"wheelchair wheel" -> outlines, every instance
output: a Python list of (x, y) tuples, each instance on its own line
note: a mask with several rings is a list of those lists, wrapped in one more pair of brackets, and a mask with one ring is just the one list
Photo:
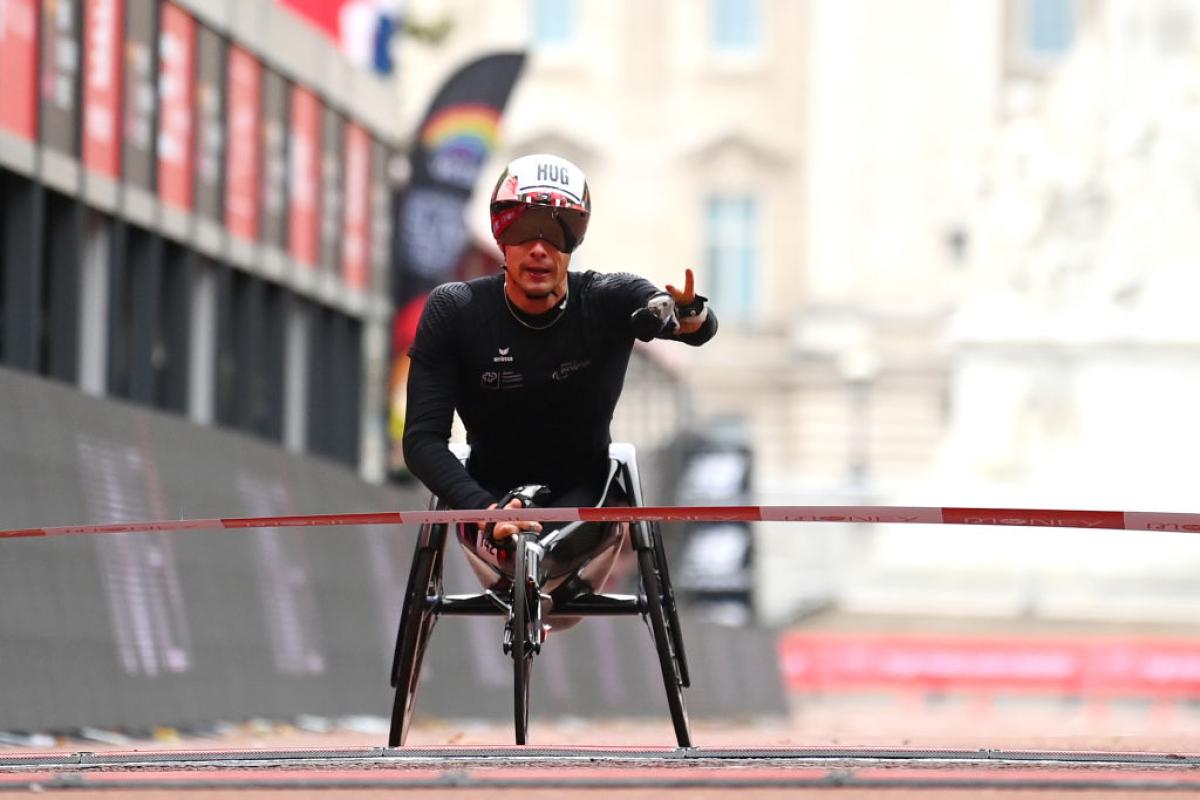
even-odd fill
[(388, 747), (402, 746), (408, 734), (417, 692), (423, 658), (437, 615), (427, 598), (442, 594), (442, 565), (444, 533), (440, 536), (435, 533), (429, 537), (433, 544), (424, 544), (426, 537), (422, 535), (414, 556), (407, 587), (398, 632), (391, 677), (395, 692)]
[(528, 550), (526, 536), (518, 536), (515, 544), (512, 601), (512, 655), (514, 667), (514, 720), (516, 745), (525, 745), (527, 741), (530, 678), (536, 632), (532, 630), (535, 616), (531, 602), (537, 602), (537, 588), (530, 585), (528, 574)]
[(671, 635), (673, 651), (677, 665), (681, 687), (690, 687), (690, 677), (674, 593), (670, 579), (665, 550), (659, 525), (651, 522), (651, 539), (653, 544), (661, 589), (663, 610), (666, 616), (667, 627)]
[(655, 553), (650, 549), (638, 549), (638, 562), (647, 603), (647, 612), (663, 679), (669, 709), (679, 747), (691, 747), (690, 727), (682, 695), (683, 684), (674, 645), (676, 637), (669, 628), (668, 616), (664, 608), (663, 593)]

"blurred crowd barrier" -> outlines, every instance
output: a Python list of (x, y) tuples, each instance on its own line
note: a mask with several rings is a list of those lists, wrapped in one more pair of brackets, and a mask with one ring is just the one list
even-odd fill
[[(0, 731), (65, 731), (86, 726), (117, 729), (241, 719), (390, 714), (392, 695), (387, 675), (415, 529), (375, 526), (79, 536), (0, 540)], [(417, 488), (370, 485), (334, 462), (296, 456), (254, 437), (194, 425), (178, 417), (124, 403), (85, 396), (69, 386), (0, 369), (4, 423), (0, 429), (0, 529), (170, 518), (201, 518), (398, 510), (424, 507), (425, 499)], [(635, 619), (598, 618), (552, 639), (535, 666), (533, 714), (602, 717), (667, 715), (650, 633)], [(773, 631), (717, 627), (687, 621), (694, 687), (687, 698), (695, 716), (757, 716), (786, 713)], [(504, 718), (511, 713), (511, 668), (501, 650), (498, 617), (442, 620), (432, 639), (417, 716)], [(447, 590), (468, 592), (475, 587), (458, 553), (447, 559)]]
[(1200, 697), (1200, 643), (1191, 638), (1158, 636), (1140, 637), (1068, 637), (1041, 639), (1029, 636), (983, 636), (848, 634), (795, 632), (780, 639), (781, 664), (788, 686), (796, 690), (819, 691), (867, 689), (891, 686), (910, 686), (928, 691), (975, 690), (1139, 697)]

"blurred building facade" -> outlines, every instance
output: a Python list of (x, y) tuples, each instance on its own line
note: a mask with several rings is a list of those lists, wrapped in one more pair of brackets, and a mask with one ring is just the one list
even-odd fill
[[(967, 214), (966, 291), (945, 332), (952, 365), (950, 426), (936, 467), (906, 495), (916, 501), (948, 496), (961, 505), (1033, 506), (1125, 510), (1196, 511), (1189, 456), (1200, 444), (1200, 428), (1193, 423), (1189, 400), (1200, 387), (1200, 325), (1188, 308), (1200, 287), (1200, 253), (1195, 242), (1200, 216), (1197, 193), (1200, 98), (1200, 7), (1184, 1), (1035, 3), (1010, 21), (993, 127), (984, 143), (979, 181)], [(973, 549), (955, 546), (950, 530), (913, 538), (891, 530), (875, 541), (875, 560), (849, 599), (856, 605), (878, 605), (926, 610), (949, 596), (962, 613), (1086, 620), (1191, 622), (1200, 610), (1194, 577), (1200, 570), (1200, 543), (1191, 535), (991, 530), (972, 535)], [(931, 566), (940, 567), (944, 577), (933, 581)], [(867, 593), (868, 585), (892, 587)]]
[[(880, 2), (869, 0), (730, 0), (588, 3), (577, 0), (420, 0), (413, 10), (451, 15), (458, 24), (440, 51), (407, 44), (399, 64), (411, 119), (430, 92), (429, 76), (490, 47), (531, 46), (534, 58), (512, 100), (494, 173), (511, 154), (550, 149), (578, 161), (592, 180), (596, 219), (574, 265), (605, 270), (630, 269), (665, 284), (691, 265), (722, 318), (722, 334), (704, 349), (657, 348), (693, 389), (698, 422), (741, 423), (755, 449), (755, 498), (761, 502), (1059, 505), (1185, 503), (1183, 455), (1155, 462), (1154, 493), (1132, 472), (1187, 415), (1179, 405), (1195, 389), (1195, 336), (1183, 310), (1194, 259), (1187, 235), (1195, 208), (1187, 186), (1197, 53), (1193, 4), (1168, 0), (1023, 0)], [(776, 621), (829, 602), (872, 612), (986, 607), (1003, 614), (1025, 613), (1042, 570), (1076, 569), (1079, 561), (1046, 560), (1044, 552), (1079, 555), (1081, 543), (1070, 534), (1042, 532), (1028, 542), (1005, 531), (963, 548), (961, 533), (763, 525), (756, 544), (762, 616)], [(486, 242), (486, 190), (482, 185), (471, 218)], [(1134, 568), (1118, 544), (1108, 562)], [(1130, 428), (1125, 412), (1140, 405), (1146, 410)], [(1111, 493), (1113, 475), (1126, 475), (1121, 493)], [(1118, 387), (1131, 368), (1139, 377)]]
[[(861, 3), (787, 1), (614, 3), (462, 0), (411, 4), (416, 13), (448, 12), (459, 24), (438, 52), (406, 44), (399, 66), (411, 119), (434, 88), (426, 80), (483, 48), (530, 46), (533, 57), (510, 105), (495, 171), (513, 154), (551, 149), (578, 162), (590, 177), (595, 205), (588, 241), (573, 260), (576, 268), (635, 271), (661, 284), (680, 281), (689, 266), (721, 317), (722, 333), (698, 351), (668, 345), (654, 348), (691, 386), (698, 425), (740, 426), (755, 451), (755, 497), (762, 502), (840, 502), (924, 471), (936, 453), (945, 424), (947, 361), (939, 346), (959, 267), (952, 239), (970, 179), (946, 152), (966, 159), (989, 110), (978, 90), (985, 77), (945, 73), (940, 64), (1001, 21), (997, 10), (972, 10), (950, 2), (923, 3), (920, 9)], [(780, 602), (779, 613), (796, 603), (784, 585), (827, 587), (827, 540), (763, 529), (759, 549), (764, 603)], [(959, 108), (929, 101), (939, 95), (973, 100), (979, 114), (964, 120)], [(486, 186), (481, 186), (470, 218), (486, 241)], [(992, 66), (982, 51), (976, 65), (983, 74)]]
[[(818, 4), (782, 2), (681, 2), (596, 4), (521, 0), (493, 3), (466, 1), (413, 4), (414, 13), (448, 10), (460, 24), (438, 52), (407, 45), (400, 69), (413, 116), (432, 89), (427, 78), (487, 47), (532, 47), (532, 60), (512, 100), (493, 174), (513, 154), (541, 150), (558, 151), (579, 163), (591, 178), (596, 206), (588, 241), (574, 261), (577, 268), (636, 271), (660, 283), (681, 281), (684, 267), (692, 267), (721, 315), (723, 334), (702, 352), (661, 346), (661, 355), (689, 376), (700, 417), (740, 417), (756, 445), (762, 495), (840, 488), (865, 457), (847, 409), (861, 370), (882, 374), (867, 331), (880, 313), (918, 342), (929, 336), (930, 319), (946, 312), (942, 298), (930, 298), (916, 314), (901, 308), (889, 316), (887, 291), (876, 292), (877, 310), (861, 312), (864, 289), (876, 285), (875, 275), (839, 256), (816, 270), (810, 252), (838, 249), (809, 217), (830, 213), (824, 181), (842, 185), (845, 176), (818, 175), (813, 126), (826, 124), (814, 102), (832, 102), (812, 86), (814, 53), (796, 43), (816, 38), (810, 27), (823, 22)], [(879, 453), (875, 467), (899, 473), (927, 462), (941, 411), (923, 425), (901, 424), (915, 440), (864, 437)], [(940, 395), (940, 368), (920, 355), (897, 368), (895, 395), (915, 395), (901, 414), (923, 414), (925, 394)], [(486, 186), (481, 185), (471, 216), (480, 240), (486, 238)], [(835, 130), (829, 147), (845, 144)]]

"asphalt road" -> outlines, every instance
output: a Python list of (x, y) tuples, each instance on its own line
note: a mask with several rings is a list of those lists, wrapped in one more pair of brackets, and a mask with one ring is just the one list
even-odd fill
[(734, 724), (699, 721), (695, 726), (696, 749), (674, 749), (668, 722), (591, 724), (581, 720), (533, 721), (531, 747), (514, 748), (507, 725), (426, 721), (414, 730), (410, 748), (388, 750), (378, 730), (301, 731), (287, 726), (241, 726), (212, 739), (174, 739), (111, 745), (71, 740), (41, 751), (24, 748), (0, 749), (0, 795), (25, 792), (107, 800), (132, 793), (139, 800), (163, 798), (371, 798), (399, 792), (442, 798), (529, 798), (598, 797), (637, 800), (670, 797), (740, 799), (795, 797), (977, 798), (982, 797), (1176, 797), (1200, 793), (1200, 739), (1186, 714), (1170, 720), (1147, 712), (1134, 717), (1109, 716), (1110, 729), (1085, 727), (1096, 722), (1095, 710), (1075, 721), (1048, 706), (1039, 714), (983, 714), (968, 704), (959, 712), (950, 707), (921, 714), (908, 707), (882, 714), (879, 707), (817, 708), (788, 721)]

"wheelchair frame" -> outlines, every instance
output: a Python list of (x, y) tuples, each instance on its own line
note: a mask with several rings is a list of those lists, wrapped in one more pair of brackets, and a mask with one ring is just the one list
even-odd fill
[[(506, 654), (512, 655), (514, 670), (514, 724), (516, 744), (527, 744), (529, 693), (532, 662), (546, 637), (542, 616), (540, 562), (544, 550), (536, 533), (523, 533), (514, 537), (514, 578), (511, 592), (487, 590), (477, 594), (447, 595), (443, 587), (443, 570), (448, 524), (421, 525), (413, 558), (398, 630), (391, 675), (395, 691), (388, 747), (403, 746), (410, 729), (424, 655), (433, 629), (440, 616), (498, 616), (507, 618), (502, 644)], [(554, 610), (551, 616), (641, 615), (649, 627), (655, 645), (678, 746), (691, 747), (690, 728), (681, 690), (691, 684), (680, 626), (659, 525), (653, 522), (637, 521), (630, 524), (630, 542), (636, 551), (641, 585), (639, 594), (590, 593), (576, 596)], [(611, 443), (609, 487), (618, 480), (633, 508), (644, 505), (634, 446), (626, 443)], [(452, 444), (456, 456), (465, 461), (469, 448)], [(440, 508), (440, 503), (433, 497), (430, 508)]]

